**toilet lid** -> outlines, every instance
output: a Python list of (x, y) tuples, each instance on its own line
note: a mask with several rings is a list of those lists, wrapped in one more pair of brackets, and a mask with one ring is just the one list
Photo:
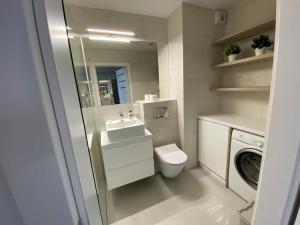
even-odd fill
[(175, 145), (177, 144), (169, 144), (171, 145), (167, 145), (156, 148), (155, 149), (156, 152), (161, 159), (170, 164), (181, 164), (187, 161), (187, 155), (180, 149)]

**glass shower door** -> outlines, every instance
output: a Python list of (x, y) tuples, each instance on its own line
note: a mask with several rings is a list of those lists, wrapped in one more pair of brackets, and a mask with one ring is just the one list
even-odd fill
[(100, 152), (100, 144), (98, 139), (96, 110), (97, 112), (96, 103), (96, 88), (93, 84), (91, 76), (92, 69), (87, 65), (85, 55), (83, 42), (82, 37), (69, 34), (69, 39), (70, 47), (75, 74), (75, 78), (77, 85), (77, 89), (80, 101), (81, 108), (88, 145), (90, 159), (92, 167), (99, 205), (103, 222), (105, 225), (107, 224), (106, 193), (105, 179), (104, 172), (104, 168), (102, 164), (102, 160)]

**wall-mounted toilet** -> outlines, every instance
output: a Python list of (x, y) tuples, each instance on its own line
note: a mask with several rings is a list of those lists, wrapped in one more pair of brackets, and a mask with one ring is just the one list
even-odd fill
[(179, 148), (178, 148), (176, 144), (171, 144), (167, 145), (155, 148), (155, 152), (158, 159), (159, 166), (162, 173), (165, 177), (172, 178), (177, 176), (183, 169), (187, 160), (187, 155)]

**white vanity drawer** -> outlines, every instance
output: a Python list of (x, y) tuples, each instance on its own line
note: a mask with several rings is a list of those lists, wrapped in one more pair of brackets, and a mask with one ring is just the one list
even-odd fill
[(102, 149), (103, 159), (106, 172), (107, 171), (108, 171), (133, 164), (150, 158), (153, 158), (153, 148), (152, 139), (150, 136), (148, 139), (144, 138), (142, 141), (130, 144), (123, 145), (116, 147), (108, 149)]
[(124, 167), (110, 171), (106, 171), (107, 186), (109, 191), (110, 190), (119, 187), (138, 180), (154, 175), (154, 163), (153, 158), (150, 158), (150, 159)]

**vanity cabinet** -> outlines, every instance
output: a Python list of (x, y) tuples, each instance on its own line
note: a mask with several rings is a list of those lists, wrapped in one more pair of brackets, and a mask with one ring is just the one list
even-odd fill
[(203, 167), (207, 168), (214, 173), (223, 180), (225, 181), (227, 171), (228, 151), (230, 132), (230, 128), (228, 127), (217, 124), (203, 120), (198, 120), (198, 160)]
[(101, 147), (105, 173), (106, 177), (107, 186), (108, 190), (110, 190), (127, 184), (150, 176), (154, 175), (154, 169), (153, 148), (152, 135), (149, 131), (145, 129), (145, 134), (143, 135), (116, 141), (110, 141), (106, 131), (101, 132)]

